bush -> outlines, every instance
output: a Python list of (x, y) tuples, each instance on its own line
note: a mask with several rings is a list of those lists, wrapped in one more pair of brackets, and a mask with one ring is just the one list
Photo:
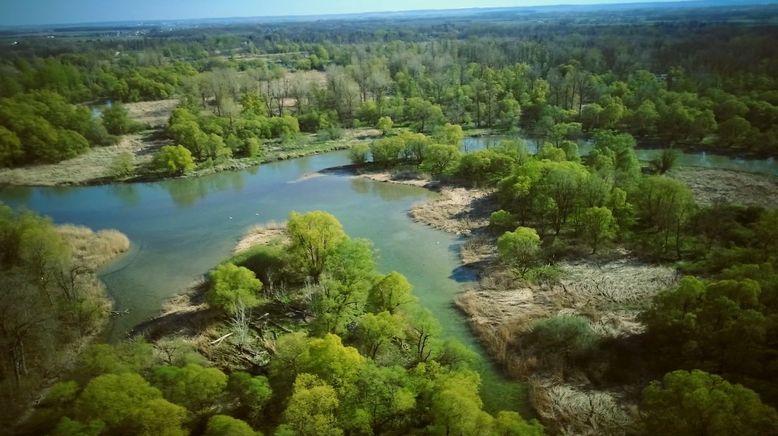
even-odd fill
[(326, 141), (337, 140), (343, 138), (344, 134), (344, 129), (337, 127), (330, 127), (319, 130), (317, 133), (318, 140)]
[(349, 151), (349, 157), (353, 165), (354, 164), (360, 165), (366, 163), (370, 152), (370, 148), (367, 144), (361, 143), (352, 147)]
[(135, 164), (134, 155), (129, 152), (124, 152), (112, 158), (109, 170), (110, 175), (116, 178), (125, 178), (133, 175)]
[(164, 146), (153, 156), (152, 164), (155, 169), (174, 175), (181, 175), (194, 169), (195, 165), (190, 151), (182, 145)]

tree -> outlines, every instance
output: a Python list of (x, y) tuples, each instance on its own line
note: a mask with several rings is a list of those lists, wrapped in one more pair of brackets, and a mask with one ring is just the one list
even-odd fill
[(613, 238), (615, 235), (615, 226), (611, 210), (606, 207), (592, 207), (583, 211), (582, 220), (583, 235), (592, 249), (592, 254), (596, 254), (598, 248), (603, 241)]
[(370, 151), (369, 145), (362, 143), (353, 146), (349, 151), (349, 158), (352, 164), (361, 165), (367, 162)]
[(762, 403), (756, 393), (738, 384), (731, 384), (720, 377), (698, 370), (686, 371), (680, 370), (666, 374), (661, 381), (654, 381), (644, 390), (640, 408), (642, 419), (646, 434), (672, 434), (681, 436), (706, 434), (714, 436), (740, 434), (772, 434), (778, 426), (778, 415), (774, 409)]
[(155, 368), (151, 376), (151, 381), (162, 393), (166, 400), (185, 407), (194, 413), (198, 413), (219, 403), (227, 385), (227, 376), (217, 368), (207, 368), (194, 364), (189, 364), (182, 368), (173, 366), (163, 366)]
[(518, 413), (509, 411), (500, 411), (495, 418), (494, 429), (495, 434), (501, 436), (540, 436), (544, 435), (543, 426), (535, 420), (528, 422), (523, 419)]
[(455, 434), (465, 435), (478, 433), (480, 429), (491, 427), (492, 417), (482, 410), (482, 402), (478, 394), (480, 379), (477, 373), (467, 371), (462, 371), (442, 376), (437, 380), (433, 392), (431, 408), (435, 433), (444, 435)]
[(405, 145), (404, 141), (401, 137), (398, 136), (394, 137), (389, 137), (380, 139), (372, 142), (370, 148), (373, 162), (386, 166), (398, 160), (405, 149)]
[(164, 146), (154, 155), (152, 163), (154, 168), (172, 175), (182, 175), (194, 169), (195, 165), (190, 151), (182, 145)]
[(433, 138), (437, 141), (443, 144), (453, 145), (459, 148), (460, 144), (464, 137), (464, 134), (461, 126), (457, 124), (446, 123), (445, 125), (436, 127), (433, 134)]
[(666, 173), (674, 167), (676, 162), (678, 158), (678, 154), (673, 148), (663, 149), (659, 157), (651, 161), (650, 165), (654, 172), (661, 175)]
[(258, 295), (262, 287), (262, 283), (251, 270), (228, 263), (218, 266), (209, 276), (211, 283), (207, 298), (209, 304), (229, 314), (235, 314), (240, 310), (253, 308), (262, 303)]
[(501, 261), (515, 270), (521, 277), (525, 277), (527, 272), (536, 264), (540, 248), (540, 239), (537, 233), (534, 229), (525, 227), (519, 227), (514, 231), (505, 233), (498, 239), (497, 244), (498, 251)]
[(339, 334), (345, 332), (346, 326), (363, 313), (367, 296), (375, 270), (372, 245), (368, 241), (344, 239), (332, 249), (325, 262), (325, 274), (322, 279), (318, 290), (311, 298), (311, 308), (316, 317), (311, 326), (312, 331), (318, 333), (334, 332)]
[(415, 300), (412, 294), (412, 286), (404, 276), (397, 272), (391, 272), (379, 280), (370, 290), (368, 295), (367, 304), (368, 310), (374, 313), (379, 313), (385, 311), (393, 314), (404, 305), (414, 302)]
[(103, 124), (108, 132), (109, 133), (115, 135), (121, 135), (135, 131), (139, 126), (129, 118), (129, 114), (126, 108), (119, 102), (115, 102), (110, 105), (103, 108), (101, 115)]
[(114, 434), (181, 435), (187, 434), (181, 427), (186, 415), (185, 409), (164, 400), (160, 391), (152, 386), (138, 374), (130, 373), (101, 375), (89, 381), (76, 402), (74, 409), (75, 415), (79, 422), (88, 423), (94, 420), (102, 421), (105, 425), (106, 430)]
[(364, 314), (358, 321), (355, 333), (355, 337), (363, 350), (363, 354), (375, 360), (386, 344), (394, 340), (403, 338), (404, 334), (404, 322), (398, 315), (394, 315), (387, 311), (384, 311), (376, 314), (370, 313)]
[(339, 427), (335, 414), (340, 404), (336, 391), (329, 385), (314, 375), (308, 374), (299, 374), (295, 382), (294, 390), (283, 416), (283, 423), (276, 433), (280, 435), (323, 436), (338, 436), (344, 433)]
[(227, 389), (230, 395), (235, 398), (239, 399), (241, 408), (245, 415), (249, 417), (252, 422), (258, 422), (260, 416), (264, 407), (270, 400), (273, 392), (269, 384), (268, 379), (264, 376), (253, 376), (248, 373), (240, 371), (236, 371), (230, 374)]
[(376, 128), (381, 131), (385, 137), (391, 130), (393, 126), (393, 120), (388, 116), (383, 116), (379, 118), (377, 123)]
[(670, 245), (670, 239), (674, 239), (676, 257), (681, 258), (683, 229), (692, 218), (696, 205), (691, 191), (684, 183), (662, 176), (643, 177), (635, 194), (635, 201), (638, 219), (644, 228), (655, 229), (659, 231), (662, 238), (662, 250), (666, 252)]
[(346, 237), (341, 225), (333, 215), (322, 211), (314, 211), (303, 214), (295, 212), (290, 213), (287, 229), (291, 242), (290, 250), (294, 257), (294, 261), (300, 266), (303, 272), (318, 281), (331, 250)]
[(443, 144), (430, 144), (426, 149), (424, 159), (420, 166), (423, 171), (426, 171), (435, 176), (439, 176), (453, 170), (460, 159), (461, 153), (458, 146)]
[(209, 418), (204, 435), (205, 436), (260, 436), (260, 434), (252, 429), (246, 422), (226, 415), (215, 415)]

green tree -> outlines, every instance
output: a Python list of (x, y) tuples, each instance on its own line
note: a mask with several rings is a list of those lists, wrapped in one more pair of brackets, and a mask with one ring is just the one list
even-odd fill
[(186, 410), (163, 399), (160, 391), (152, 386), (138, 374), (130, 373), (101, 375), (91, 380), (86, 386), (77, 400), (74, 408), (75, 416), (80, 422), (88, 423), (94, 420), (104, 422), (106, 430), (114, 434), (171, 435), (182, 435), (187, 434), (181, 427), (186, 415)]
[(662, 251), (666, 252), (671, 246), (669, 241), (674, 240), (675, 253), (677, 258), (681, 257), (683, 230), (693, 217), (696, 206), (691, 190), (684, 183), (662, 176), (643, 177), (638, 188), (634, 195), (637, 214), (640, 224), (645, 228), (658, 230), (661, 240)]
[(525, 227), (519, 227), (514, 231), (505, 233), (498, 239), (497, 244), (498, 251), (501, 261), (516, 271), (521, 277), (525, 277), (527, 273), (537, 262), (540, 250), (540, 239), (537, 233), (534, 229)]
[(294, 385), (294, 390), (283, 416), (283, 423), (275, 434), (282, 435), (321, 436), (338, 436), (343, 434), (343, 430), (338, 425), (336, 413), (340, 404), (336, 391), (329, 385), (314, 375), (308, 374), (299, 374)]
[(115, 135), (121, 135), (133, 132), (138, 129), (138, 125), (130, 119), (127, 109), (119, 102), (113, 102), (110, 106), (104, 107), (101, 114), (103, 124), (109, 133)]
[(564, 379), (566, 369), (577, 359), (581, 358), (591, 351), (597, 337), (587, 319), (577, 316), (557, 316), (535, 322), (528, 335), (523, 342), (523, 347), (531, 349), (542, 365), (559, 372)]
[(397, 272), (391, 272), (382, 278), (372, 286), (369, 292), (367, 302), (367, 307), (371, 312), (376, 313), (387, 311), (392, 314), (396, 313), (402, 306), (412, 303), (416, 300), (412, 294), (412, 287), (405, 276)]
[(385, 136), (392, 130), (393, 124), (392, 118), (388, 116), (383, 116), (379, 118), (377, 123), (376, 128), (381, 131), (384, 136)]
[(290, 250), (294, 257), (295, 262), (300, 266), (302, 271), (317, 281), (322, 273), (328, 256), (333, 248), (343, 240), (347, 238), (338, 220), (331, 214), (321, 211), (314, 211), (302, 214), (293, 211), (290, 215), (287, 227), (287, 233), (291, 241)]
[(740, 434), (772, 434), (778, 426), (778, 415), (774, 409), (762, 403), (756, 393), (738, 384), (732, 384), (718, 376), (698, 370), (686, 371), (680, 370), (666, 374), (661, 381), (654, 381), (644, 390), (640, 408), (642, 419), (646, 434), (672, 434), (681, 436), (706, 434), (714, 436)]
[(611, 210), (606, 207), (592, 207), (583, 211), (581, 219), (582, 221), (583, 235), (592, 249), (592, 254), (596, 254), (597, 250), (603, 242), (615, 236), (615, 226), (613, 216)]
[(261, 433), (254, 431), (246, 422), (226, 415), (215, 415), (210, 417), (207, 423), (204, 436), (261, 436)]
[(207, 295), (207, 300), (210, 305), (229, 314), (234, 314), (241, 310), (255, 307), (261, 303), (259, 293), (262, 287), (262, 283), (251, 270), (228, 262), (217, 267), (210, 275), (210, 288)]
[(451, 172), (456, 166), (460, 158), (461, 154), (458, 147), (454, 145), (440, 144), (430, 144), (426, 149), (424, 159), (420, 166), (421, 169), (428, 172), (434, 176), (439, 176)]
[(457, 124), (446, 123), (445, 125), (439, 126), (434, 130), (433, 137), (439, 143), (456, 146), (458, 149), (464, 137), (464, 133), (461, 126)]
[(394, 315), (385, 311), (376, 314), (370, 313), (364, 314), (358, 321), (355, 333), (355, 338), (360, 345), (364, 355), (372, 359), (376, 359), (385, 346), (390, 342), (394, 340), (398, 340), (404, 338), (404, 323), (402, 318), (398, 315)]
[(182, 175), (196, 168), (191, 153), (186, 147), (179, 145), (174, 146), (163, 146), (160, 150), (155, 153), (152, 163), (153, 167), (160, 171), (173, 175)]
[(268, 380), (265, 376), (253, 376), (248, 373), (240, 371), (236, 371), (230, 374), (227, 389), (231, 397), (239, 399), (241, 410), (253, 422), (257, 423), (265, 406), (269, 401), (273, 393)]
[(220, 403), (227, 384), (227, 376), (217, 368), (207, 368), (194, 364), (189, 364), (184, 367), (163, 366), (155, 368), (150, 378), (155, 387), (159, 388), (166, 400), (182, 406), (195, 413), (203, 411)]
[(365, 163), (368, 159), (370, 151), (369, 145), (362, 143), (353, 146), (349, 151), (349, 158), (352, 164), (360, 165)]

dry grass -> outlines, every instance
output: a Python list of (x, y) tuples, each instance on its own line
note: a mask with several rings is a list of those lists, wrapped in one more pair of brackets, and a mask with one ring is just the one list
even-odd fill
[(71, 252), (74, 262), (87, 267), (93, 270), (105, 265), (130, 248), (130, 241), (125, 235), (116, 230), (101, 230), (96, 232), (86, 227), (70, 225), (62, 225), (58, 227), (59, 233), (66, 239), (71, 247)]
[(759, 206), (771, 208), (778, 208), (778, 177), (723, 169), (691, 167), (680, 167), (670, 172), (671, 176), (687, 184), (691, 189), (697, 201), (702, 204), (711, 204), (719, 202), (748, 206)]
[(77, 157), (54, 164), (47, 164), (8, 169), (9, 168), (0, 169), (0, 184), (34, 186), (78, 185), (109, 178), (111, 164), (114, 158), (123, 153), (133, 153), (137, 165), (150, 161), (153, 149), (161, 146), (160, 141), (145, 141), (140, 134), (126, 135), (115, 145), (103, 147), (96, 147)]
[(233, 254), (237, 254), (245, 251), (257, 245), (266, 245), (277, 240), (284, 240), (286, 237), (285, 233), (286, 227), (286, 223), (279, 223), (272, 221), (267, 223), (256, 225), (249, 229), (243, 237), (238, 242), (233, 250)]
[(638, 417), (635, 408), (627, 404), (621, 395), (614, 392), (583, 389), (571, 385), (559, 384), (554, 380), (533, 377), (529, 381), (529, 388), (530, 400), (535, 410), (543, 421), (553, 423), (553, 427), (556, 433), (563, 435), (617, 435), (632, 434)]
[(460, 235), (468, 235), (477, 230), (485, 228), (488, 224), (489, 215), (498, 208), (487, 190), (445, 187), (440, 190), (441, 198), (413, 206), (409, 213), (414, 220), (431, 226), (437, 229)]
[(129, 103), (125, 104), (130, 117), (135, 121), (144, 125), (147, 125), (152, 128), (160, 128), (165, 127), (172, 112), (178, 104), (178, 99), (169, 99), (165, 100), (151, 101)]

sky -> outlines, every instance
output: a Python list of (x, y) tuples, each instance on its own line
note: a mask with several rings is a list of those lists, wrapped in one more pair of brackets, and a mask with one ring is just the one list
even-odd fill
[(481, 7), (500, 7), (569, 4), (624, 3), (644, 2), (647, 0), (285, 0), (59, 0), (0, 0), (0, 26), (46, 24), (60, 24), (117, 21), (169, 20), (178, 19), (241, 17), (332, 14), (430, 9), (447, 9)]

